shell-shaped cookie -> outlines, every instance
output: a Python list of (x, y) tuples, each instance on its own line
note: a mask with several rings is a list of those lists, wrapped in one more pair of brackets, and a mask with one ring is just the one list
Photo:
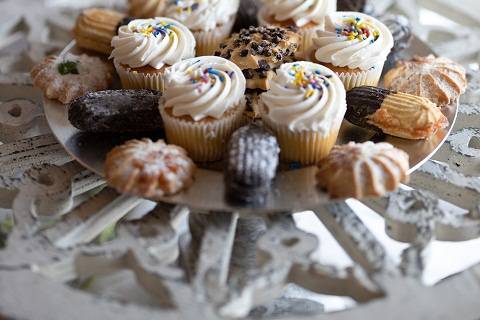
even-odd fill
[(446, 58), (430, 55), (426, 57), (415, 57), (409, 61), (400, 61), (395, 68), (391, 69), (385, 76), (384, 81), (386, 88), (427, 98), (433, 102), (440, 106), (448, 105), (456, 101), (460, 95), (464, 93), (466, 89), (467, 82), (465, 69), (460, 65)]
[(378, 129), (387, 134), (408, 139), (426, 139), (436, 133), (439, 129), (447, 127), (449, 123), (447, 118), (435, 104), (426, 98), (375, 87), (366, 86), (355, 88), (347, 92), (347, 112), (345, 118), (352, 123), (367, 128)]
[(346, 145), (335, 146), (328, 157), (320, 162), (317, 177), (319, 186), (327, 190), (331, 198), (347, 198), (351, 197), (359, 199), (365, 197), (382, 196), (389, 192), (395, 191), (399, 187), (400, 183), (408, 181), (409, 157), (404, 151), (394, 148), (390, 143), (379, 143), (367, 142), (359, 144), (352, 142)]
[(90, 91), (99, 91), (107, 89), (111, 83), (113, 78), (113, 66), (97, 57), (91, 57), (84, 54), (78, 56), (69, 53), (62, 57), (52, 56), (48, 57), (42, 62), (35, 66), (31, 71), (31, 77), (34, 85), (42, 90), (45, 96), (50, 99), (57, 99), (63, 103), (68, 103)]
[(105, 163), (105, 173), (108, 184), (119, 192), (152, 199), (157, 199), (165, 196), (174, 194), (190, 186), (193, 181), (193, 175), (195, 170), (195, 166), (192, 160), (187, 156), (186, 152), (183, 148), (172, 145), (168, 145), (162, 140), (153, 143), (150, 139), (143, 139), (141, 140), (131, 140), (120, 146), (117, 146), (108, 153)]

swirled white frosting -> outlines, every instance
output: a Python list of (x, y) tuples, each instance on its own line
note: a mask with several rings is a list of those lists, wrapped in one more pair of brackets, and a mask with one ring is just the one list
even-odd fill
[(239, 0), (174, 0), (169, 2), (165, 10), (165, 16), (173, 18), (183, 23), (191, 30), (198, 30), (209, 31), (215, 29), (219, 25), (225, 24), (236, 17), (233, 16), (237, 13), (239, 5)]
[(280, 21), (293, 20), (298, 27), (301, 27), (311, 22), (318, 24), (324, 22), (325, 16), (336, 11), (336, 0), (263, 0), (264, 5), (266, 10), (275, 20)]
[(222, 117), (226, 111), (236, 106), (242, 101), (246, 87), (246, 81), (242, 72), (238, 66), (224, 58), (211, 56), (203, 56), (182, 61), (169, 68), (165, 71), (164, 102), (163, 108), (172, 108), (172, 114), (177, 117), (186, 115), (190, 116), (193, 120), (198, 121), (208, 117), (218, 119)]
[(378, 64), (384, 63), (393, 46), (393, 38), (391, 33), (385, 25), (376, 19), (364, 14), (355, 12), (339, 12), (329, 15), (326, 20), (325, 31), (317, 31), (317, 36), (313, 40), (316, 48), (315, 57), (318, 62), (329, 63), (339, 67), (347, 67), (353, 69), (358, 68), (362, 70), (368, 70)]
[(277, 74), (271, 82), (271, 89), (260, 96), (263, 104), (268, 111), (264, 116), (274, 123), (287, 126), (292, 131), (321, 131), (328, 132), (332, 125), (341, 121), (346, 111), (346, 93), (343, 84), (337, 75), (329, 69), (318, 64), (303, 61), (299, 62), (284, 64), (277, 70)]
[(118, 36), (113, 37), (111, 44), (114, 48), (111, 54), (110, 58), (114, 58), (116, 62), (127, 65), (133, 68), (148, 66), (159, 69), (166, 65), (171, 65), (184, 59), (194, 57), (195, 55), (195, 39), (192, 33), (187, 27), (175, 20), (168, 18), (159, 17), (152, 19), (139, 19), (131, 21), (128, 25), (120, 27), (118, 32)]

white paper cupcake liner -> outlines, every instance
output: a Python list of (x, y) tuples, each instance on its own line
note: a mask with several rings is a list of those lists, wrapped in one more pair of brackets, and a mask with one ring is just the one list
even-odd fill
[(122, 66), (118, 62), (114, 62), (115, 67), (120, 78), (122, 85), (123, 89), (150, 89), (154, 90), (163, 91), (164, 80), (163, 73), (144, 73), (138, 72), (127, 67)]
[(366, 71), (362, 71), (342, 72), (337, 74), (343, 83), (347, 91), (355, 87), (364, 86), (377, 86), (380, 80), (382, 73), (384, 62), (382, 62), (377, 64), (372, 68)]
[(341, 117), (335, 121), (336, 123), (331, 123), (331, 128), (328, 132), (316, 131), (303, 131), (299, 132), (291, 131), (287, 126), (277, 124), (270, 120), (266, 114), (262, 110), (262, 119), (266, 127), (267, 127), (276, 135), (281, 150), (280, 155), (281, 161), (289, 163), (294, 162), (298, 162), (304, 165), (311, 165), (316, 164), (321, 160), (327, 157), (336, 142), (342, 121)]
[(192, 31), (193, 34), (196, 40), (196, 56), (203, 56), (214, 55), (214, 51), (218, 50), (220, 44), (230, 35), (235, 21), (235, 17), (232, 17), (226, 24), (220, 25), (215, 29), (210, 31)]
[(189, 157), (198, 162), (208, 162), (221, 160), (224, 155), (224, 149), (234, 131), (243, 125), (244, 121), (243, 113), (245, 108), (245, 103), (243, 102), (237, 106), (225, 116), (219, 119), (195, 122), (191, 120), (186, 120), (171, 115), (162, 108), (160, 110), (163, 121), (168, 143), (174, 144), (182, 147), (187, 150)]

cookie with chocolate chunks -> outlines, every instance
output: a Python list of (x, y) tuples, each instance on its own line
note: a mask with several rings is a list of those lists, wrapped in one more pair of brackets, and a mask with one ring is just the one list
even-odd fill
[(215, 54), (231, 61), (238, 65), (247, 79), (247, 88), (254, 89), (269, 90), (269, 82), (274, 76), (274, 70), (284, 63), (293, 61), (302, 37), (291, 28), (269, 27), (254, 27), (252, 26), (247, 29), (243, 29), (238, 33), (233, 34), (231, 37), (221, 44)]

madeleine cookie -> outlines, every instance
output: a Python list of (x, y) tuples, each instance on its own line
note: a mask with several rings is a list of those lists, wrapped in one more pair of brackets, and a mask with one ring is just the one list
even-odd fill
[(108, 55), (112, 50), (110, 43), (112, 39), (116, 34), (120, 22), (125, 18), (124, 14), (112, 10), (97, 8), (91, 8), (83, 11), (77, 19), (73, 32), (77, 45), (82, 48), (91, 50)]
[(391, 69), (384, 77), (384, 83), (386, 88), (427, 98), (433, 102), (440, 106), (448, 105), (458, 100), (458, 97), (465, 92), (467, 84), (466, 73), (465, 69), (460, 65), (446, 58), (430, 55), (426, 57), (415, 57), (409, 61), (400, 61), (395, 68)]
[(317, 177), (319, 186), (327, 191), (331, 198), (347, 198), (352, 197), (357, 199), (374, 196), (379, 197), (396, 190), (402, 182), (408, 182), (409, 156), (404, 151), (394, 148), (390, 143), (377, 143), (369, 142), (358, 144), (352, 142), (346, 145), (338, 146), (334, 147), (328, 157), (319, 163)]
[(449, 123), (447, 119), (436, 105), (427, 99), (421, 97), (374, 87), (364, 86), (355, 88), (347, 92), (347, 106), (346, 119), (350, 122), (356, 125), (382, 131), (387, 134), (408, 139), (425, 139), (433, 135), (437, 130), (447, 127)]
[(105, 163), (105, 174), (108, 184), (119, 192), (147, 198), (155, 200), (159, 198), (177, 193), (191, 185), (195, 168), (193, 161), (188, 157), (185, 150), (179, 147), (172, 145), (168, 145), (162, 140), (153, 143), (150, 139), (144, 139), (140, 140), (131, 140), (120, 146), (116, 147), (108, 153)]
[(113, 69), (110, 64), (97, 57), (91, 57), (84, 54), (79, 56), (68, 53), (62, 57), (53, 56), (47, 57), (44, 61), (37, 65), (31, 70), (31, 74), (33, 85), (41, 89), (47, 98), (52, 99), (57, 99), (63, 103), (68, 103), (77, 98), (90, 91), (98, 91), (107, 89), (111, 83), (113, 78)]

